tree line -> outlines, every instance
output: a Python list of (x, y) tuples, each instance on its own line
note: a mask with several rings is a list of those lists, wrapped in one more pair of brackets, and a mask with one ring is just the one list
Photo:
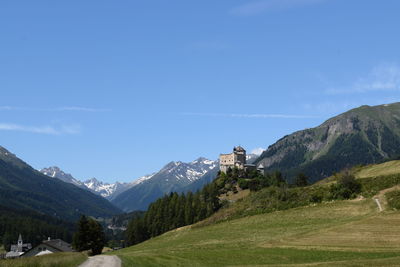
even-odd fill
[(49, 237), (53, 238), (59, 238), (69, 242), (72, 240), (72, 234), (75, 228), (73, 224), (56, 218), (29, 210), (25, 210), (11, 209), (0, 205), (0, 241), (8, 252), (12, 244), (16, 244), (18, 239), (19, 234), (21, 234), (24, 242), (30, 243), (34, 246), (40, 243)]
[[(142, 217), (132, 219), (128, 225), (126, 233), (127, 245), (134, 245), (174, 229), (201, 221), (210, 216), (222, 207), (219, 196), (230, 192), (237, 193), (239, 189), (250, 189), (250, 191), (258, 191), (266, 187), (288, 187), (285, 177), (279, 171), (265, 174), (265, 175), (256, 170), (248, 171), (236, 168), (229, 169), (225, 172), (218, 172), (217, 176), (212, 183), (206, 185), (199, 191), (195, 193), (190, 192), (178, 194), (174, 192), (159, 199), (152, 203)], [(289, 186), (301, 187), (308, 185), (308, 177), (303, 174), (299, 174), (296, 178), (294, 184)]]
[(134, 219), (129, 223), (126, 234), (127, 236), (128, 245), (133, 245), (144, 241), (148, 239), (162, 234), (166, 232), (177, 228), (195, 223), (204, 219), (210, 216), (220, 208), (219, 195), (220, 194), (218, 188), (214, 182), (203, 187), (203, 189), (195, 193), (189, 192), (185, 194), (183, 193), (179, 194), (175, 192), (165, 196), (150, 204), (148, 211), (144, 215), (143, 217)]

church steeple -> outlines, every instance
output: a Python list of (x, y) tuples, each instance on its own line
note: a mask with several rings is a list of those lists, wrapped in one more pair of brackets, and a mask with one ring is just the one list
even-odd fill
[(21, 234), (19, 234), (18, 242), (18, 246), (22, 246), (23, 242)]
[(23, 252), (23, 242), (21, 234), (19, 234), (19, 236), (17, 244), (17, 251), (19, 252)]

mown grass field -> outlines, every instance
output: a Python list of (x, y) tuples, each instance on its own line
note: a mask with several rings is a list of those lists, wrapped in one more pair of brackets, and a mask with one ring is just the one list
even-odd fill
[(400, 213), (393, 211), (378, 213), (375, 203), (370, 199), (362, 200), (340, 201), (252, 216), (219, 223), (203, 227), (187, 227), (173, 231), (138, 245), (115, 252), (122, 260), (125, 266), (249, 266), (272, 265), (290, 265), (294, 264), (305, 265), (328, 266), (387, 266), (400, 265)]
[(75, 267), (84, 262), (87, 258), (86, 254), (80, 253), (56, 253), (54, 254), (46, 255), (38, 257), (34, 257), (15, 259), (0, 260), (0, 266), (5, 267)]

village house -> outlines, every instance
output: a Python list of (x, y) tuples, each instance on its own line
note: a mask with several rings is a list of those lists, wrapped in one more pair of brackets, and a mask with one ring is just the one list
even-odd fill
[(70, 244), (60, 239), (50, 239), (50, 237), (49, 236), (48, 240), (43, 241), (42, 243), (31, 249), (23, 254), (22, 257), (26, 257), (39, 256), (53, 253), (62, 252), (72, 252), (73, 250)]

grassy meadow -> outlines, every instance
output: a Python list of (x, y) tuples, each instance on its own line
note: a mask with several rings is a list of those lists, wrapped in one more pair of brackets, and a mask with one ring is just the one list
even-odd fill
[(400, 263), (400, 213), (393, 211), (378, 213), (375, 203), (370, 199), (358, 200), (340, 201), (252, 216), (223, 222), (203, 227), (190, 226), (175, 230), (138, 245), (115, 252), (122, 259), (124, 266), (249, 266), (272, 265), (290, 265), (294, 264), (324, 266), (392, 266), (396, 263)]
[(393, 161), (389, 161), (381, 164), (371, 165), (365, 166), (357, 169), (354, 175), (358, 178), (365, 178), (379, 176), (385, 176), (389, 175), (398, 174), (400, 173), (400, 160), (395, 160)]
[(0, 266), (3, 267), (75, 267), (82, 263), (87, 259), (87, 255), (80, 253), (56, 253), (54, 254), (46, 255), (38, 257), (34, 257), (15, 259), (0, 260)]
[[(331, 201), (256, 215), (254, 204), (258, 205), (263, 203), (263, 192), (258, 192), (238, 201), (231, 208), (223, 209), (204, 221), (169, 232), (132, 247), (113, 252), (121, 258), (124, 266), (263, 266), (267, 265), (282, 266), (294, 265), (303, 266), (400, 266), (400, 213), (396, 209), (400, 202), (400, 161), (392, 161), (381, 164), (355, 168), (354, 170), (356, 177), (361, 179), (363, 188), (363, 196), (353, 200)], [(379, 212), (373, 197), (380, 199), (385, 211)], [(333, 183), (328, 179), (320, 184), (325, 187)], [(315, 190), (314, 185), (306, 190)]]

